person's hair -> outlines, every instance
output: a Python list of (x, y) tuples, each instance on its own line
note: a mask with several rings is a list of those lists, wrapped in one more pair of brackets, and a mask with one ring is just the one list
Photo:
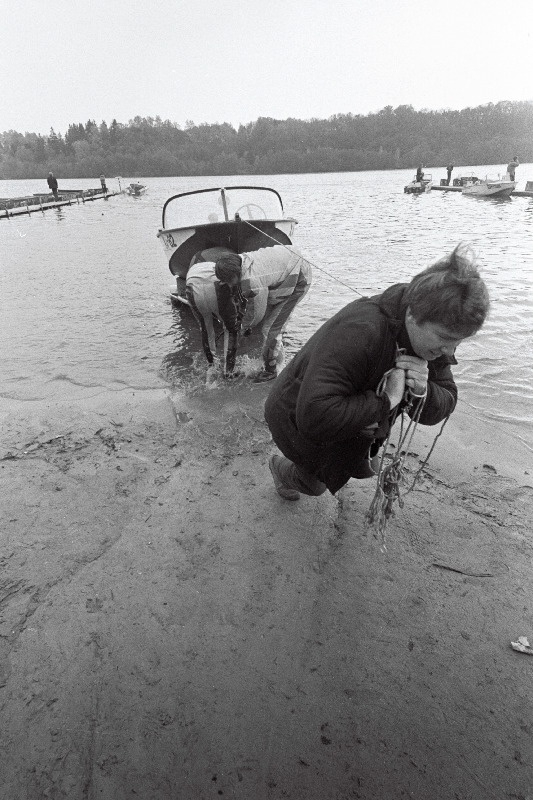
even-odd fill
[(215, 274), (218, 279), (225, 283), (230, 282), (236, 275), (240, 281), (241, 275), (241, 271), (242, 261), (240, 256), (233, 253), (228, 254), (220, 257), (215, 263)]
[(487, 316), (490, 305), (488, 290), (477, 269), (476, 258), (470, 246), (460, 243), (450, 254), (415, 276), (407, 286), (405, 297), (409, 311), (417, 324), (428, 322), (438, 323), (459, 337), (465, 338), (474, 334), (481, 328)]

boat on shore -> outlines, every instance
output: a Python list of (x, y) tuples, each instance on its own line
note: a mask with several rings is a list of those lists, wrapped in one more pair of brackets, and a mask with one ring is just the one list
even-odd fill
[(465, 183), (462, 188), (462, 193), (467, 196), (486, 197), (508, 197), (514, 192), (518, 182), (504, 179), (492, 179), (487, 177), (483, 180), (475, 179), (474, 181)]
[(212, 248), (228, 248), (236, 253), (250, 252), (278, 244), (292, 245), (292, 237), (297, 221), (285, 216), (281, 196), (273, 188), (254, 186), (231, 186), (191, 191), (174, 195), (165, 202), (162, 213), (162, 225), (157, 234), (164, 250), (170, 272), (175, 277), (176, 285), (171, 292), (171, 301), (175, 304), (189, 305), (185, 295), (186, 277), (193, 258), (203, 251)]
[(425, 193), (430, 191), (433, 184), (432, 179), (432, 175), (425, 172), (421, 180), (414, 179), (411, 183), (407, 184), (404, 188), (404, 193), (419, 194)]

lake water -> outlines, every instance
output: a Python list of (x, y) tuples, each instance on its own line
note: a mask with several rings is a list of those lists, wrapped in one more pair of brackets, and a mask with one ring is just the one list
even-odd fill
[[(212, 178), (146, 178), (147, 193), (138, 200), (124, 195), (0, 221), (0, 396), (26, 401), (74, 397), (108, 388), (171, 386), (177, 390), (200, 378), (205, 370), (198, 331), (187, 310), (173, 309), (168, 298), (173, 282), (157, 235), (164, 200), (180, 191), (236, 184), (272, 186), (282, 194), (286, 214), (299, 220), (293, 241), (315, 266), (313, 287), (292, 318), (286, 337), (287, 351), (294, 352), (325, 319), (359, 294), (372, 294), (397, 281), (405, 281), (449, 251), (461, 240), (472, 243), (493, 299), (490, 318), (478, 336), (460, 346), (455, 372), (462, 402), (474, 407), (478, 414), (520, 436), (532, 447), (533, 397), (533, 296), (533, 199), (515, 197), (504, 201), (464, 197), (459, 193), (432, 192), (422, 196), (403, 194), (403, 186), (413, 178), (413, 170), (372, 172)], [(44, 181), (2, 181), (1, 196), (18, 196), (44, 190)], [(454, 174), (496, 175), (502, 166), (456, 169)], [(98, 180), (60, 180), (60, 188), (97, 187)], [(520, 189), (533, 175), (533, 165), (519, 166)], [(435, 184), (445, 175), (445, 170), (432, 170)], [(107, 179), (110, 190), (117, 188), (116, 179)]]

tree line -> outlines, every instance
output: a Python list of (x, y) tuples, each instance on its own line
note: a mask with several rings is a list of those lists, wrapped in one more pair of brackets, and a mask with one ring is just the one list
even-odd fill
[(159, 117), (135, 117), (126, 124), (89, 121), (70, 124), (64, 135), (51, 129), (48, 136), (11, 130), (0, 134), (0, 179), (44, 178), (50, 170), (60, 178), (94, 178), (100, 176), (155, 176), (241, 175), (328, 172), (413, 168), (417, 165), (444, 166), (449, 163), (473, 165), (506, 163), (516, 154), (521, 162), (533, 162), (533, 102), (502, 101), (460, 110), (415, 110), (411, 105), (389, 106), (368, 115), (338, 114), (324, 120), (275, 119), (264, 117), (236, 128), (229, 124), (186, 123), (184, 127)]

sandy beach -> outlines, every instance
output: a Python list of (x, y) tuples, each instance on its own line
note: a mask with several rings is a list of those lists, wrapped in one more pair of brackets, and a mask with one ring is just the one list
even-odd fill
[[(386, 548), (364, 519), (375, 489), (374, 481), (352, 481), (337, 494), (288, 503), (275, 494), (266, 462), (274, 449), (261, 412), (269, 387), (245, 381), (176, 397), (167, 389), (94, 393), (62, 403), (2, 401), (1, 480), (0, 700), (2, 708), (0, 790), (2, 800), (127, 800), (206, 800), (221, 797), (243, 800), (400, 800), (533, 799), (533, 656), (515, 652), (509, 643), (524, 635), (533, 643), (532, 570), (533, 477), (530, 442), (512, 437), (462, 403), (450, 419), (423, 475), (387, 527)], [(414, 437), (409, 465), (413, 473), (426, 455), (438, 429), (420, 428)]]

